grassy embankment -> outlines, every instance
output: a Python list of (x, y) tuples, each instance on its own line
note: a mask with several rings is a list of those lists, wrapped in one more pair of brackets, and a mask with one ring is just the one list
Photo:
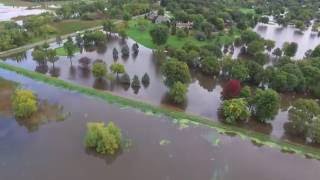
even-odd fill
[(129, 107), (133, 108), (138, 109), (147, 114), (152, 115), (156, 114), (168, 116), (173, 120), (188, 121), (191, 123), (199, 123), (210, 127), (215, 129), (219, 132), (224, 133), (230, 133), (238, 135), (243, 138), (248, 139), (257, 143), (282, 150), (282, 151), (294, 153), (317, 159), (320, 159), (320, 150), (312, 147), (294, 143), (270, 137), (268, 135), (248, 130), (234, 126), (212, 121), (212, 120), (207, 118), (165, 108), (152, 105), (144, 102), (123, 97), (112, 94), (111, 92), (101, 91), (91, 88), (82, 86), (51, 77), (45, 75), (7, 64), (3, 62), (0, 62), (0, 68), (15, 72), (17, 73), (33, 79), (39, 81), (58, 87), (68, 90), (73, 91), (101, 99), (107, 102), (116, 104), (120, 106)]
[[(152, 39), (149, 33), (149, 32), (155, 25), (148, 20), (142, 19), (133, 19), (128, 22), (128, 26), (126, 30), (128, 36), (146, 47), (151, 48), (153, 49), (157, 47), (152, 41)], [(200, 46), (210, 43), (210, 42), (219, 41), (223, 43), (228, 43), (233, 42), (234, 38), (226, 35), (220, 36), (217, 37), (210, 40), (203, 41), (199, 41), (192, 35), (187, 36), (189, 37), (182, 38), (178, 38), (178, 37), (174, 35), (170, 35), (168, 39), (166, 44), (171, 46), (175, 48), (181, 48), (185, 43), (190, 42), (190, 43), (195, 45)], [(145, 28), (142, 32), (140, 28), (139, 29), (138, 23), (140, 21), (144, 21)]]

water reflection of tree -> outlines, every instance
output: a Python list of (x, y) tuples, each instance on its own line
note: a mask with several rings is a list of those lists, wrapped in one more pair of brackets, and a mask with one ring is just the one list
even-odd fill
[(94, 157), (105, 160), (106, 164), (109, 165), (113, 163), (119, 156), (123, 154), (124, 150), (122, 149), (121, 149), (113, 155), (107, 155), (109, 156), (98, 154), (100, 153), (95, 152), (95, 150), (93, 149), (86, 148), (86, 154), (87, 154)]
[(75, 79), (76, 75), (76, 68), (74, 66), (70, 66), (69, 71), (70, 78)]
[(18, 53), (17, 53), (8, 57), (7, 59), (10, 59), (19, 63), (25, 60), (27, 60), (27, 58), (26, 51)]
[(97, 89), (104, 90), (107, 88), (107, 81), (104, 79), (98, 78), (100, 79), (95, 79), (94, 83), (93, 84), (93, 88)]
[(35, 71), (40, 73), (45, 74), (48, 72), (48, 68), (49, 69), (47, 64), (40, 64), (36, 66)]
[(210, 92), (212, 92), (216, 87), (219, 82), (217, 79), (209, 76), (204, 75), (201, 73), (200, 73), (197, 72), (192, 74), (194, 78), (198, 80), (200, 86), (205, 89), (209, 91)]
[(66, 115), (67, 114), (63, 114), (63, 107), (57, 104), (50, 104), (46, 101), (41, 101), (43, 102), (40, 102), (38, 111), (28, 119), (17, 119), (17, 123), (21, 126), (25, 127), (29, 132), (34, 132), (38, 130), (41, 125), (54, 121), (62, 121), (65, 119)]
[(61, 69), (58, 67), (52, 67), (51, 69), (50, 67), (49, 74), (53, 77), (59, 77), (60, 75)]
[(99, 54), (105, 54), (105, 53), (107, 50), (107, 45), (105, 44), (101, 44), (96, 47), (98, 55)]

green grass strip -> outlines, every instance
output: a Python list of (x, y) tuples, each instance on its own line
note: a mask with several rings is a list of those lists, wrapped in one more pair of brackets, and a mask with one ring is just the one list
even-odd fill
[(264, 145), (281, 150), (281, 151), (286, 152), (294, 153), (305, 156), (309, 158), (320, 159), (320, 149), (279, 139), (271, 137), (268, 135), (234, 126), (216, 122), (208, 118), (203, 117), (180, 111), (176, 111), (167, 108), (155, 106), (144, 102), (123, 97), (115, 95), (110, 92), (105, 91), (101, 91), (88, 87), (81, 86), (73, 83), (67, 82), (63, 80), (45, 75), (18, 67), (7, 64), (3, 62), (0, 62), (0, 68), (15, 72), (38, 81), (40, 81), (54, 86), (84, 94), (89, 96), (98, 98), (103, 100), (109, 103), (116, 104), (122, 106), (127, 106), (132, 108), (137, 109), (148, 114), (160, 114), (172, 118), (172, 120), (187, 120), (194, 123), (199, 123), (215, 129), (221, 133), (232, 133), (237, 135), (244, 139), (248, 139), (258, 144)]

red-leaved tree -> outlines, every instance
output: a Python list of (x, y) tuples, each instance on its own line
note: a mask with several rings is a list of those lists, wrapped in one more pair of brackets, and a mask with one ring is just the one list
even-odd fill
[(225, 86), (224, 86), (222, 94), (223, 94), (223, 97), (227, 99), (232, 98), (238, 97), (240, 94), (241, 89), (241, 85), (239, 80), (229, 80)]

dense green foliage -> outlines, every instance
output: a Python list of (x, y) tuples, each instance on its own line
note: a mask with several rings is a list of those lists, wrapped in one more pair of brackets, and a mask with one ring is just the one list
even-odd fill
[(100, 122), (101, 123), (87, 123), (87, 130), (85, 138), (85, 147), (95, 149), (96, 152), (101, 154), (114, 155), (121, 147), (121, 137), (122, 139), (121, 131), (113, 122), (109, 122), (106, 127), (104, 123)]
[(168, 38), (169, 34), (168, 28), (162, 25), (158, 26), (157, 26), (153, 28), (150, 32), (151, 38), (152, 36), (152, 40), (155, 44), (159, 45), (162, 45), (166, 43)]
[(96, 79), (97, 78), (100, 79), (104, 77), (107, 73), (107, 68), (105, 63), (101, 62), (95, 62), (93, 65), (92, 69), (92, 73)]
[(125, 68), (123, 64), (117, 63), (113, 63), (114, 64), (111, 64), (110, 69), (113, 73), (117, 74), (117, 77), (119, 73), (120, 74), (125, 73)]
[(12, 98), (12, 106), (14, 114), (17, 118), (28, 118), (34, 113), (38, 110), (38, 105), (37, 98), (32, 91), (20, 89), (19, 89), (17, 90), (16, 90)]
[(171, 88), (170, 86), (170, 90), (169, 92), (170, 98), (174, 101), (172, 102), (178, 103), (182, 103), (186, 100), (187, 86), (184, 84), (178, 81), (179, 82), (175, 82)]
[(250, 117), (250, 111), (249, 111), (247, 102), (244, 99), (240, 98), (235, 98), (237, 99), (225, 100), (223, 103), (222, 108), (223, 114), (227, 123), (234, 123), (239, 120), (245, 120)]
[(174, 59), (170, 59), (172, 60), (168, 60), (162, 64), (161, 68), (162, 72), (165, 77), (165, 82), (168, 86), (172, 86), (175, 82), (187, 83), (191, 82), (191, 76), (187, 64)]
[(253, 113), (257, 119), (263, 122), (270, 120), (272, 120), (277, 113), (280, 105), (280, 98), (277, 92), (274, 91), (270, 89), (264, 90), (259, 89), (255, 92), (255, 96), (254, 96), (252, 101)]

